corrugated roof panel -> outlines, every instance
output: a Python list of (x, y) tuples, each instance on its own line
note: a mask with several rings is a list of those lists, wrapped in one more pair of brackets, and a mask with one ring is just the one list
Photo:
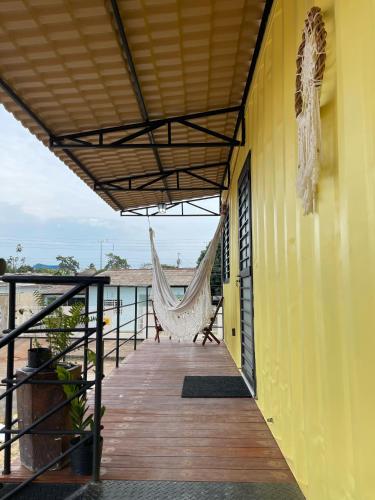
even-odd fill
[[(91, 0), (76, 2), (64, 0), (0, 1), (0, 76), (46, 127), (47, 132), (1, 89), (0, 101), (34, 134), (48, 146), (50, 133), (58, 135), (140, 122), (144, 120), (121, 47), (121, 42), (110, 2)], [(162, 0), (158, 1), (118, 0), (119, 8), (149, 118), (155, 119), (234, 106), (240, 104), (264, 7), (264, 0)], [(95, 181), (157, 171), (160, 167), (151, 149), (79, 149), (67, 154), (60, 150), (53, 150), (78, 176), (93, 189)], [(161, 168), (178, 168), (193, 165), (224, 161), (228, 158), (228, 146), (192, 148), (159, 149)], [(169, 199), (165, 193), (101, 192), (100, 196), (116, 210), (155, 204)], [(233, 136), (237, 113), (228, 113), (192, 121), (229, 137)], [(173, 125), (173, 140), (180, 142), (216, 142), (217, 138), (181, 125)], [(179, 200), (214, 194), (194, 191), (194, 187), (205, 187), (192, 177), (183, 183), (190, 191), (169, 193), (170, 200)], [(154, 131), (155, 140), (166, 142), (165, 127)], [(222, 181), (222, 168), (218, 167), (214, 179)], [(136, 142), (149, 143), (149, 136), (140, 136)], [(121, 135), (113, 134), (113, 140)]]

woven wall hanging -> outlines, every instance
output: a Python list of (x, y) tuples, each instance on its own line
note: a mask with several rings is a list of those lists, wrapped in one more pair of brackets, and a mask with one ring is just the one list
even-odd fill
[(297, 194), (301, 199), (305, 216), (314, 211), (320, 164), (321, 136), (320, 105), (320, 92), (325, 66), (326, 54), (325, 50), (327, 34), (325, 28), (321, 8), (313, 7), (308, 13), (305, 23), (301, 43), (299, 47), (297, 58), (296, 92), (295, 97), (295, 106), (298, 134), (298, 157)]

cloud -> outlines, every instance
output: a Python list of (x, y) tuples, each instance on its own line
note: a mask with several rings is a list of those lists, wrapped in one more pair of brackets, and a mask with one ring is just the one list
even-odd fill
[[(16, 243), (21, 242), (25, 249), (25, 256), (33, 263), (42, 261), (53, 263), (56, 255), (60, 253), (77, 257), (83, 267), (91, 262), (98, 264), (100, 252), (100, 241), (105, 240), (103, 253), (108, 253), (114, 248), (115, 252), (125, 256), (134, 268), (150, 260), (147, 219), (139, 217), (124, 218), (114, 211), (16, 120), (0, 105), (0, 122), (3, 132), (0, 136), (0, 255), (10, 255)], [(183, 266), (193, 266), (201, 250), (212, 237), (217, 223), (217, 218), (151, 218), (156, 233), (156, 241), (162, 262), (171, 264), (176, 262), (178, 252), (181, 257)]]
[(57, 158), (39, 141), (33, 136), (0, 105), (0, 122), (6, 133), (0, 136), (0, 146), (2, 153), (0, 161), (0, 201), (20, 207), (22, 211), (43, 220), (69, 217), (90, 217), (94, 208), (96, 214), (108, 218), (117, 216), (110, 207), (102, 200)]

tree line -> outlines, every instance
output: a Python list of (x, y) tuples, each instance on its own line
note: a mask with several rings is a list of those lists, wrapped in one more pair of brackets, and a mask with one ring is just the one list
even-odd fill
[[(73, 256), (68, 256), (58, 255), (56, 258), (56, 268), (43, 268), (39, 270), (44, 273), (59, 275), (73, 275), (78, 273), (81, 269), (79, 261)], [(23, 248), (21, 244), (17, 244), (14, 255), (10, 256), (7, 260), (7, 273), (28, 273), (35, 272), (35, 268), (26, 263), (26, 259), (23, 255)], [(90, 263), (84, 270), (91, 270), (94, 272), (101, 272), (103, 271), (129, 269), (131, 267), (126, 258), (120, 256), (112, 252), (105, 255), (106, 259), (106, 263), (103, 269), (98, 269), (94, 263)], [(211, 277), (211, 284), (213, 295), (218, 295), (221, 288), (221, 249), (219, 244), (216, 256)], [(162, 267), (166, 269), (179, 269), (181, 261), (178, 257), (176, 265), (162, 264)], [(208, 245), (205, 249), (201, 251), (197, 261), (197, 267), (207, 251)], [(152, 267), (151, 263), (144, 263), (140, 268), (149, 269)]]
[[(42, 267), (40, 270), (44, 273), (59, 275), (66, 275), (77, 274), (80, 270), (80, 262), (73, 256), (67, 256), (59, 255), (55, 257), (57, 263), (55, 268)], [(7, 273), (21, 273), (19, 274), (35, 272), (35, 268), (29, 264), (26, 263), (26, 258), (22, 255), (23, 249), (22, 244), (17, 244), (14, 255), (10, 256), (6, 259), (7, 269)], [(112, 270), (129, 269), (130, 266), (126, 258), (124, 258), (111, 252), (111, 253), (106, 254), (106, 266), (102, 269), (97, 269), (94, 263), (90, 263), (85, 270), (91, 270), (94, 272), (98, 272)]]

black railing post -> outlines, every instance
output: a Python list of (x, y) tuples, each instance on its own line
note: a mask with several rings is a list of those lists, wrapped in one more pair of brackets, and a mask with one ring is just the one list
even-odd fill
[(93, 442), (94, 446), (93, 467), (93, 481), (100, 481), (101, 442), (101, 399), (103, 371), (103, 309), (104, 289), (104, 285), (99, 283), (97, 286), (97, 320), (96, 343), (96, 358), (95, 381), (95, 397), (94, 420), (94, 427)]
[(117, 286), (117, 316), (116, 337), (116, 368), (120, 367), (119, 366), (120, 348), (119, 349), (120, 341), (120, 286)]
[(89, 326), (88, 322), (89, 310), (89, 287), (88, 285), (85, 291), (85, 334), (84, 347), (83, 372), (84, 380), (87, 380), (88, 362), (88, 336)]
[(134, 329), (134, 350), (136, 350), (137, 346), (137, 323), (138, 307), (137, 309), (138, 298), (137, 287), (135, 287), (135, 310)]
[[(14, 330), (15, 328), (16, 295), (16, 283), (12, 281), (9, 285), (8, 323), (9, 330)], [(7, 379), (6, 390), (9, 390), (13, 386), (12, 381), (14, 373), (14, 340), (11, 340), (8, 345), (7, 350)], [(11, 430), (13, 417), (12, 418), (13, 404), (13, 392), (9, 392), (6, 397), (5, 406), (5, 415), (4, 422), (5, 428), (9, 431)], [(3, 474), (10, 474), (11, 470), (11, 443), (4, 447), (4, 465)], [(10, 431), (4, 435), (6, 442), (11, 436)]]
[(149, 290), (147, 286), (146, 289), (146, 339), (148, 339), (148, 322), (149, 316), (148, 318), (149, 306)]

